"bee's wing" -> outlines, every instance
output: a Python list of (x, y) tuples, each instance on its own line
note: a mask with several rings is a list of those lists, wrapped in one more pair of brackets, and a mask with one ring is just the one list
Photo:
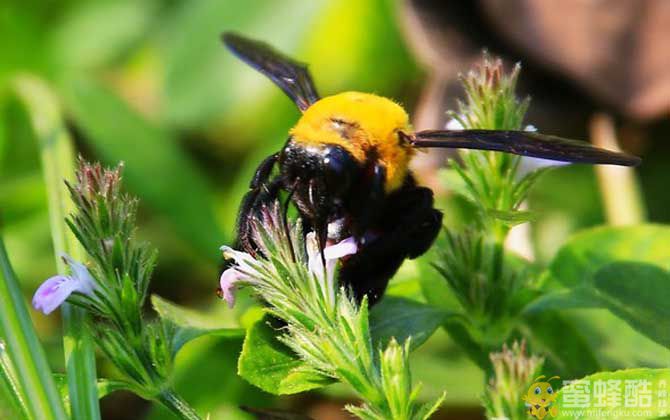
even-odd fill
[(458, 148), (497, 151), (520, 155), (566, 162), (578, 162), (596, 164), (608, 164), (626, 166), (635, 166), (642, 162), (640, 158), (632, 155), (601, 149), (584, 142), (526, 131), (480, 130), (427, 130), (404, 136), (414, 147)]
[(268, 77), (288, 95), (296, 104), (301, 111), (305, 110), (319, 98), (306, 65), (290, 58), (280, 53), (264, 42), (249, 39), (234, 33), (227, 32), (222, 35), (223, 43), (239, 58)]

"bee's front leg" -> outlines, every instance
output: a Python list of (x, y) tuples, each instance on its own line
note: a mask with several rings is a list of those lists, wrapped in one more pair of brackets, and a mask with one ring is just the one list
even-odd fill
[(272, 170), (278, 159), (279, 153), (276, 153), (266, 158), (257, 168), (253, 178), (249, 186), (249, 190), (244, 196), (238, 213), (237, 222), (237, 236), (234, 247), (255, 255), (257, 248), (253, 242), (251, 231), (253, 220), (263, 205), (270, 204), (277, 199), (282, 186), (281, 177), (275, 177), (271, 179)]

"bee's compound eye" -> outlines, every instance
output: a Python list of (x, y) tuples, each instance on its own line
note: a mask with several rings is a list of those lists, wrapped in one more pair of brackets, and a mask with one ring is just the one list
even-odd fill
[(351, 155), (341, 147), (337, 146), (328, 146), (323, 155), (322, 168), (325, 181), (329, 191), (333, 194), (342, 194), (348, 190), (357, 171), (357, 166), (355, 161)]
[(541, 394), (541, 389), (540, 387), (536, 387), (534, 391), (535, 394), (537, 395)]
[(553, 390), (551, 386), (547, 388), (547, 393), (551, 395), (552, 393), (553, 395)]

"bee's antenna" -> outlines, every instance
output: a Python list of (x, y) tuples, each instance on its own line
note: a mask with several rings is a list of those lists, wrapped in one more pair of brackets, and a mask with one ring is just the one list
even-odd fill
[(398, 131), (398, 136), (402, 143), (413, 146), (414, 144), (415, 137), (402, 131)]

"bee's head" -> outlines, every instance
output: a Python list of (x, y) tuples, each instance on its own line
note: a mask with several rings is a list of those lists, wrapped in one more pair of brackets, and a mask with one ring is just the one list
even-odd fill
[(294, 141), (306, 147), (331, 146), (338, 146), (345, 150), (361, 167), (371, 163), (371, 159), (382, 159), (387, 172), (386, 187), (388, 192), (401, 186), (407, 173), (407, 167), (413, 154), (413, 148), (406, 145), (398, 135), (399, 131), (411, 132), (408, 115), (400, 105), (388, 99), (376, 95), (357, 92), (345, 92), (323, 98), (313, 104), (305, 111), (296, 125), (291, 129), (290, 134)]
[(352, 189), (359, 177), (360, 169), (357, 162), (348, 151), (338, 145), (322, 144), (308, 146), (289, 140), (281, 153), (279, 162), (284, 185), (287, 190), (291, 191), (293, 199), (303, 215), (309, 218), (315, 228), (319, 226), (323, 227), (329, 222), (340, 216)]
[(411, 152), (400, 144), (397, 133), (399, 129), (408, 129), (408, 116), (399, 105), (387, 99), (374, 95), (355, 92), (346, 92), (324, 98), (311, 105), (290, 132), (291, 136), (282, 153), (280, 161), (284, 186), (293, 193), (293, 199), (303, 215), (310, 219), (314, 229), (320, 229), (333, 220), (353, 215), (347, 213), (353, 201), (363, 199), (364, 184), (369, 181), (362, 175), (379, 159), (385, 160), (387, 177), (385, 181), (387, 189), (397, 188), (404, 179)]

